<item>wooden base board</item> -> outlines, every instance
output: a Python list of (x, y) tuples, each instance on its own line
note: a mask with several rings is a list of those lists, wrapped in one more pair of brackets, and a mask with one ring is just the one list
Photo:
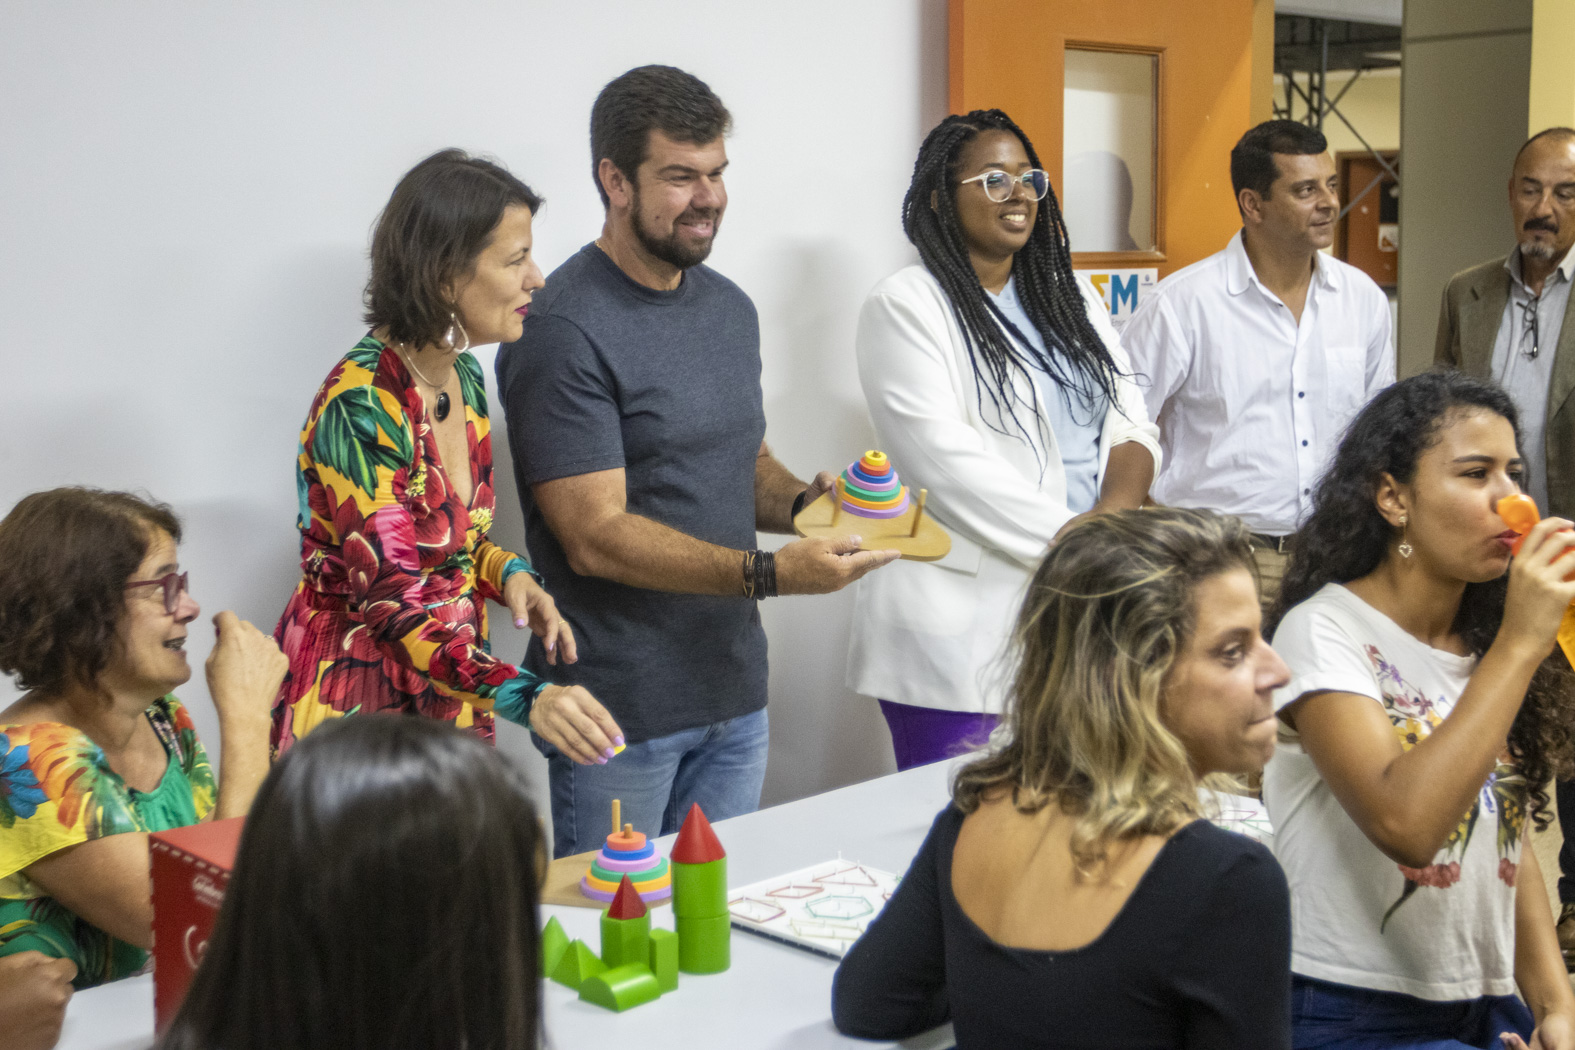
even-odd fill
[[(835, 493), (829, 492), (823, 494), (802, 510), (794, 520), (794, 528), (801, 537), (830, 537), (861, 536), (863, 550), (899, 550), (904, 558), (917, 561), (936, 561), (946, 556), (951, 548), (951, 537), (926, 511), (922, 519), (916, 536), (910, 536), (916, 509), (915, 501), (903, 515), (888, 519), (866, 518), (843, 511), (834, 527), (831, 523)], [(910, 491), (910, 496), (916, 501), (917, 496)]]
[[(607, 904), (585, 896), (580, 889), (580, 882), (590, 866), (598, 851), (590, 851), (556, 860), (549, 863), (541, 894), (541, 904), (560, 905), (591, 908), (601, 910), (607, 908)], [(670, 904), (670, 897), (655, 901), (646, 901), (647, 907)]]

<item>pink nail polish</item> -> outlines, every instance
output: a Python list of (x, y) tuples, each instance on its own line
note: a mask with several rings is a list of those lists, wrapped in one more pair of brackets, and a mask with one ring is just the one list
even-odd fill
[(604, 765), (608, 763), (608, 758), (603, 756), (597, 756), (596, 761), (598, 765)]
[(624, 736), (620, 734), (613, 739), (614, 746), (622, 746), (625, 744), (625, 740)]
[(514, 622), (516, 628), (521, 628), (525, 627), (526, 623), (524, 619), (520, 618), (516, 618)]

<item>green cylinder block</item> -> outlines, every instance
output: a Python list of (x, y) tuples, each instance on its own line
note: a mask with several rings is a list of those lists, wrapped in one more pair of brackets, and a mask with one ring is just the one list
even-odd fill
[(707, 918), (727, 915), (727, 880), (726, 857), (700, 864), (671, 863), (673, 914), (678, 917)]
[(678, 967), (682, 972), (694, 974), (708, 974), (726, 971), (730, 965), (730, 914), (725, 912), (720, 915), (698, 918), (676, 917), (675, 922), (678, 939)]
[(614, 1011), (622, 1011), (657, 999), (662, 994), (656, 978), (644, 961), (608, 969), (586, 979), (579, 988), (579, 998)]
[(610, 968), (616, 968), (631, 963), (648, 964), (649, 951), (650, 917), (648, 913), (637, 918), (621, 919), (613, 918), (604, 912), (601, 918), (601, 959)]

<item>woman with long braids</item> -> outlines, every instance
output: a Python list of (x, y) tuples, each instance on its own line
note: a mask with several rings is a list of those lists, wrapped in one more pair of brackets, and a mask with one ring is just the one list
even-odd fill
[(1569, 521), (1551, 517), (1532, 529), (1517, 555), (1495, 503), (1518, 490), (1523, 471), (1515, 406), (1500, 388), (1456, 373), (1416, 375), (1378, 394), (1353, 421), (1314, 497), (1313, 512), (1299, 533), (1271, 620), (1274, 644), (1291, 668), (1292, 680), (1275, 694), (1282, 746), (1267, 767), (1263, 790), (1292, 897), (1295, 1047), (1461, 1047), (1510, 1047), (1575, 1049), (1575, 1007), (1538, 861), (1527, 845), (1528, 823), (1546, 825), (1549, 779), (1568, 775), (1575, 701), (1570, 668), (1554, 647), (1558, 623), (1575, 596), (1575, 534)]
[(903, 206), (904, 229), (922, 259), (878, 283), (863, 305), (856, 340), (858, 365), (878, 442), (912, 490), (929, 489), (927, 509), (953, 536), (952, 552), (938, 563), (898, 562), (858, 583), (847, 684), (864, 695), (877, 697), (891, 732), (899, 770), (942, 759), (995, 726), (1005, 691), (997, 675), (985, 675), (1002, 650), (1027, 580), (1057, 535), (1078, 516), (1141, 505), (1160, 458), (1158, 442), (1104, 304), (1090, 284), (1073, 276), (1067, 235), (1055, 195), (1030, 141), (1003, 111), (985, 110), (947, 117), (925, 138)]

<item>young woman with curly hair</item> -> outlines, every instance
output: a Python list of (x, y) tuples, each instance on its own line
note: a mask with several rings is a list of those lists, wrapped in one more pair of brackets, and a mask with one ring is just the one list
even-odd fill
[(1200, 819), (1199, 781), (1211, 774), (1255, 772), (1275, 747), (1272, 692), (1288, 679), (1284, 665), (1259, 634), (1261, 613), (1249, 532), (1240, 520), (1194, 510), (1169, 509), (1101, 514), (1070, 528), (1033, 576), (1014, 631), (1015, 669), (1002, 743), (958, 772), (953, 796), (885, 910), (846, 956), (834, 980), (833, 1017), (842, 1032), (867, 1038), (900, 1039), (952, 1020), (958, 1047), (1143, 1047), (1278, 1050), (1289, 1047), (1289, 907), (1284, 877), (1266, 847)]
[(1456, 373), (1432, 373), (1411, 378), (1380, 393), (1354, 420), (1315, 496), (1313, 512), (1300, 533), (1272, 619), (1274, 644), (1294, 676), (1275, 696), (1283, 745), (1265, 773), (1264, 793), (1293, 900), (1294, 1021), (1297, 1047), (1487, 1047), (1506, 1032), (1506, 1047), (1575, 1048), (1575, 1006), (1536, 857), (1524, 846), (1529, 822), (1546, 825), (1547, 781), (1568, 768), (1575, 703), (1569, 667), (1553, 650), (1558, 623), (1575, 596), (1572, 522), (1552, 517), (1532, 530), (1517, 556), (1495, 503), (1518, 490), (1522, 472), (1515, 406), (1500, 388)]

